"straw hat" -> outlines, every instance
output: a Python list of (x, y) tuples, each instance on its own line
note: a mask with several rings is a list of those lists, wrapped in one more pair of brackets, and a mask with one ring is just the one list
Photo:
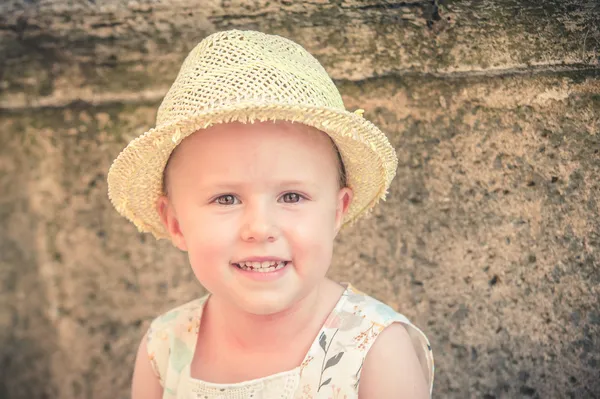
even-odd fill
[(210, 35), (198, 44), (186, 58), (175, 81), (158, 109), (156, 127), (130, 142), (113, 163), (108, 174), (108, 195), (117, 211), (135, 224), (141, 232), (151, 232), (157, 239), (170, 237), (162, 224), (155, 206), (157, 200), (163, 193), (163, 170), (173, 150), (186, 136), (215, 124), (232, 122), (251, 123), (255, 121), (281, 120), (300, 123), (314, 127), (328, 134), (338, 147), (346, 172), (348, 185), (354, 192), (354, 197), (344, 221), (345, 225), (367, 213), (380, 199), (384, 199), (396, 171), (397, 159), (394, 149), (380, 130), (362, 116), (362, 110), (348, 112), (336, 87), (321, 64), (301, 46), (285, 38), (252, 31), (231, 30)]

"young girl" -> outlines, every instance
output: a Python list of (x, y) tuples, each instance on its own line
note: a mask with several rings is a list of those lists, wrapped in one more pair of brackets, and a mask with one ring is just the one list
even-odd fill
[(300, 46), (284, 38), (250, 31), (226, 31), (207, 36), (186, 58), (174, 83), (159, 108), (156, 128), (132, 141), (116, 159), (108, 175), (110, 199), (118, 211), (143, 231), (170, 240), (177, 248), (187, 252), (194, 274), (210, 294), (170, 311), (155, 319), (139, 345), (132, 386), (133, 399), (172, 398), (372, 398), (429, 398), (433, 377), (433, 357), (426, 337), (402, 315), (347, 284), (341, 285), (325, 277), (331, 262), (333, 243), (339, 229), (367, 213), (386, 193), (397, 166), (396, 154), (383, 133), (358, 113), (347, 112), (337, 89), (321, 65)]

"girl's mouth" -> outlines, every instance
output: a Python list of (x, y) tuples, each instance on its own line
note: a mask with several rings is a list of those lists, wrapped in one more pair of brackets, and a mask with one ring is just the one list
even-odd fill
[(233, 265), (242, 270), (260, 273), (266, 273), (273, 272), (279, 270), (283, 268), (291, 262), (288, 261), (267, 261), (263, 262), (248, 262), (232, 263)]

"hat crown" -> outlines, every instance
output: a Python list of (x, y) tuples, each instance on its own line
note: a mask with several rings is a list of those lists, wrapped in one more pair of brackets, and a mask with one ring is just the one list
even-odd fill
[(213, 34), (207, 37), (192, 50), (183, 63), (176, 79), (160, 105), (157, 116), (157, 125), (163, 125), (179, 121), (204, 112), (213, 112), (221, 108), (244, 104), (261, 105), (298, 105), (345, 109), (342, 99), (335, 85), (321, 64), (301, 46), (286, 38), (259, 32), (233, 30)]

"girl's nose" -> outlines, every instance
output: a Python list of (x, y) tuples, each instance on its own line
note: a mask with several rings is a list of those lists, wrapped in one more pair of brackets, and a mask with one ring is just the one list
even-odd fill
[(272, 242), (276, 240), (278, 233), (272, 216), (267, 209), (257, 207), (253, 207), (246, 210), (246, 214), (241, 229), (241, 236), (242, 240), (252, 242), (264, 242), (262, 241)]

